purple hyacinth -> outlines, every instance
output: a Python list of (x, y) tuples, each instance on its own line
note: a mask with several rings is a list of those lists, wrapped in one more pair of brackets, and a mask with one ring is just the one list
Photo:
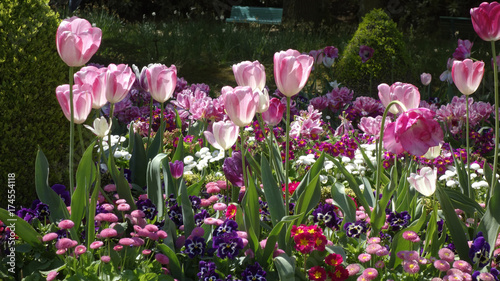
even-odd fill
[(360, 234), (364, 234), (367, 232), (368, 228), (366, 221), (362, 221), (360, 220), (353, 223), (354, 222), (347, 222), (344, 226), (344, 230), (346, 231), (346, 235), (349, 237), (358, 238), (362, 235)]
[(184, 253), (188, 254), (189, 258), (193, 258), (196, 256), (203, 256), (205, 249), (206, 245), (205, 240), (203, 237), (195, 237), (192, 239), (186, 239), (185, 244), (185, 248)]
[(255, 281), (253, 280), (260, 281), (267, 281), (266, 277), (265, 279), (266, 273), (262, 268), (258, 262), (254, 262), (256, 264), (247, 266), (247, 268), (243, 271), (241, 275), (242, 277), (242, 281)]
[(337, 229), (338, 231), (339, 225), (342, 221), (342, 219), (338, 218), (335, 212), (335, 206), (331, 204), (321, 204), (312, 212), (314, 222), (317, 223), (323, 224), (328, 227), (332, 229)]
[(238, 255), (240, 250), (244, 248), (243, 240), (239, 237), (236, 232), (228, 232), (213, 238), (213, 243), (212, 247), (217, 250), (217, 256), (222, 259), (226, 258), (233, 259)]
[(488, 264), (489, 260), (490, 245), (489, 244), (485, 239), (482, 232), (478, 232), (470, 248), (469, 253), (469, 257), (473, 264), (478, 264), (479, 268), (482, 268)]

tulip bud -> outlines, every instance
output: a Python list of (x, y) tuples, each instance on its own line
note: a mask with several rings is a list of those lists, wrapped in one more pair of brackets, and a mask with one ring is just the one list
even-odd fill
[(462, 61), (454, 61), (452, 71), (452, 75), (453, 81), (461, 93), (467, 96), (472, 94), (476, 91), (480, 84), (483, 77), (484, 71), (484, 62), (480, 61), (473, 62), (471, 59), (466, 59)]
[[(92, 104), (93, 100), (91, 92), (89, 86), (85, 85), (81, 87), (78, 85), (73, 85), (73, 108), (74, 110), (73, 115), (75, 124), (83, 124), (90, 113), (92, 109)], [(71, 122), (70, 95), (69, 85), (65, 84), (57, 87), (56, 90), (56, 96), (66, 118)]]
[(422, 73), (420, 76), (422, 84), (425, 86), (426, 86), (430, 84), (432, 79), (432, 75), (428, 73)]

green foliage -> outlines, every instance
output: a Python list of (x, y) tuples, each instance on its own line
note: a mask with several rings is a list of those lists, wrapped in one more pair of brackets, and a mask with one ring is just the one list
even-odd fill
[[(401, 81), (403, 82), (411, 77), (410, 72), (411, 61), (402, 34), (397, 28), (396, 24), (389, 17), (385, 12), (379, 9), (375, 9), (366, 15), (335, 66), (335, 79), (341, 83), (354, 91), (356, 96), (369, 96), (376, 97), (377, 93), (377, 86), (381, 83), (391, 84), (396, 81)], [(363, 64), (359, 55), (359, 50), (361, 45), (365, 45), (374, 49), (374, 56)]]
[[(67, 149), (69, 140), (67, 134), (69, 123), (64, 116), (57, 101), (55, 94), (55, 87), (66, 82), (68, 75), (68, 69), (59, 57), (56, 49), (55, 38), (57, 28), (60, 21), (56, 13), (52, 11), (48, 5), (48, 0), (28, 0), (24, 1), (1, 1), (0, 6), (0, 110), (3, 119), (0, 124), (3, 140), (0, 144), (0, 160), (1, 182), (7, 183), (7, 173), (15, 173), (16, 206), (28, 206), (35, 197), (35, 160), (38, 146), (44, 150), (50, 163), (50, 182), (57, 183), (64, 183), (67, 176)], [(0, 206), (6, 205), (6, 189), (2, 188), (0, 192)]]

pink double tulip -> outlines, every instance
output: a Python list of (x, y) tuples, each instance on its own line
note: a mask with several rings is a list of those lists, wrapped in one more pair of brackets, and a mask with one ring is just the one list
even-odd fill
[(389, 123), (385, 129), (383, 140), (385, 149), (395, 154), (406, 152), (419, 157), (423, 155), (432, 147), (437, 146), (443, 141), (444, 135), (442, 129), (437, 121), (433, 119), (436, 113), (426, 108), (414, 108), (402, 113), (396, 120), (395, 122)]
[(239, 86), (231, 90), (226, 87), (225, 90), (225, 97), (224, 104), (226, 113), (231, 120), (234, 124), (240, 127), (244, 127), (250, 124), (255, 116), (256, 110), (259, 104), (259, 95), (257, 92), (253, 92), (249, 86)]
[(106, 74), (107, 68), (97, 68), (93, 66), (88, 66), (80, 69), (74, 76), (74, 81), (76, 85), (82, 86), (86, 84), (91, 87), (91, 92), (93, 97), (93, 101), (92, 108), (99, 109), (107, 103), (106, 94)]
[(218, 149), (226, 150), (232, 147), (236, 142), (238, 138), (239, 132), (239, 127), (235, 125), (232, 121), (228, 120), (226, 121), (222, 121), (214, 122), (212, 126), (212, 132), (208, 131), (205, 131), (204, 134), (208, 142), (213, 146)]
[(479, 7), (472, 8), (470, 11), (473, 27), (477, 34), (485, 41), (498, 41), (500, 38), (500, 4), (497, 2), (490, 2), (492, 3), (482, 2)]
[(437, 175), (437, 168), (424, 167), (420, 169), (419, 174), (411, 173), (407, 179), (411, 186), (417, 190), (420, 193), (425, 196), (429, 196), (433, 195), (436, 189)]
[(278, 52), (274, 54), (274, 73), (276, 85), (280, 92), (287, 97), (292, 97), (301, 91), (305, 85), (308, 79), (314, 63), (314, 58), (308, 55), (301, 55), (297, 50), (288, 49), (290, 50)]
[(266, 83), (266, 79), (265, 68), (260, 62), (256, 61), (252, 62), (248, 61), (244, 61), (234, 65), (232, 67), (236, 82), (240, 86), (247, 86), (251, 87), (253, 91), (259, 93), (259, 104), (256, 110), (257, 113), (261, 113), (267, 110), (269, 103), (269, 95), (265, 87)]
[[(74, 85), (73, 90), (74, 124), (81, 124), (85, 122), (88, 116), (92, 109), (92, 105), (93, 99), (90, 88), (87, 84), (81, 87), (78, 85)], [(66, 118), (71, 122), (70, 96), (70, 89), (68, 84), (67, 84), (56, 87), (56, 95), (57, 99)]]
[(109, 102), (114, 104), (119, 102), (124, 99), (127, 95), (133, 84), (136, 78), (136, 76), (130, 67), (124, 64), (114, 65), (116, 64), (110, 64), (107, 69), (106, 76), (106, 98)]
[(101, 29), (92, 26), (87, 20), (76, 17), (71, 17), (73, 18), (63, 20), (57, 29), (56, 38), (56, 42), (57, 50), (61, 58), (68, 66), (77, 67), (85, 65), (96, 52), (100, 46), (102, 34)]
[[(381, 101), (385, 108), (390, 102), (396, 100), (400, 101), (401, 103), (405, 105), (406, 109), (411, 109), (419, 107), (420, 99), (420, 94), (417, 87), (411, 84), (398, 82), (396, 82), (390, 86), (384, 83), (378, 86), (378, 94)], [(393, 105), (389, 110), (391, 113), (396, 114), (402, 112), (401, 107), (399, 106)]]
[(477, 89), (481, 83), (484, 72), (484, 61), (478, 61), (474, 62), (470, 59), (466, 59), (462, 61), (455, 60), (452, 69), (452, 78), (454, 83), (461, 93), (467, 96), (473, 94)]
[(177, 79), (177, 70), (174, 64), (169, 67), (162, 64), (151, 64), (145, 71), (147, 79), (147, 83), (149, 91), (153, 99), (161, 103), (166, 101), (171, 98), (176, 87)]
[(276, 98), (272, 98), (269, 103), (269, 107), (268, 110), (262, 113), (262, 117), (265, 123), (270, 126), (275, 126), (281, 122), (283, 117), (284, 111), (286, 110), (286, 106), (278, 99)]

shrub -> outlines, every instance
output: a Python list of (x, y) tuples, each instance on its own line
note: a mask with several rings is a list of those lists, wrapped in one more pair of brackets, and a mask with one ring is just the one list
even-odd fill
[[(382, 9), (375, 9), (368, 13), (363, 19), (353, 37), (348, 44), (335, 67), (335, 78), (342, 84), (355, 91), (355, 96), (365, 96), (377, 97), (377, 86), (381, 83), (391, 84), (396, 81), (403, 81), (410, 77), (410, 58), (404, 42), (402, 33), (398, 30), (396, 25)], [(374, 49), (374, 56), (363, 64), (359, 55), (359, 50), (362, 45), (370, 47)], [(371, 88), (370, 87), (370, 77), (372, 77)]]
[[(1, 1), (0, 6), (0, 110), (2, 114), (2, 122), (0, 122), (0, 130), (4, 140), (0, 144), (0, 180), (6, 186), (8, 173), (15, 173), (16, 207), (21, 205), (28, 206), (36, 197), (34, 179), (35, 160), (38, 147), (42, 148), (49, 161), (50, 167), (50, 183), (63, 183), (67, 177), (68, 122), (62, 112), (55, 95), (55, 89), (58, 85), (67, 83), (68, 68), (59, 57), (56, 49), (55, 38), (57, 28), (60, 21), (57, 14), (52, 11), (48, 5), (48, 0), (25, 0), (23, 1)], [(6, 206), (7, 199), (5, 186), (0, 191), (0, 206)]]

